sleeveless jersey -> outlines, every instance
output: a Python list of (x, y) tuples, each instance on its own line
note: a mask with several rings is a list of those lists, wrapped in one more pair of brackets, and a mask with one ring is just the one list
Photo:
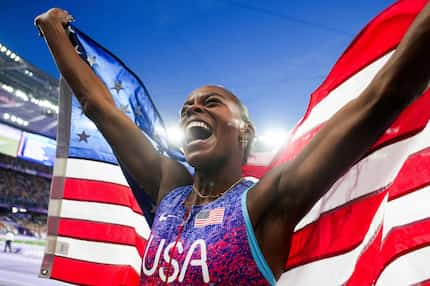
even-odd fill
[(258, 246), (249, 217), (246, 202), (247, 191), (255, 184), (248, 180), (243, 180), (221, 197), (205, 205), (194, 206), (189, 212), (185, 209), (184, 202), (192, 190), (191, 186), (180, 187), (170, 192), (160, 203), (153, 224), (151, 234), (145, 249), (142, 266), (141, 285), (185, 285), (275, 285), (275, 279)]

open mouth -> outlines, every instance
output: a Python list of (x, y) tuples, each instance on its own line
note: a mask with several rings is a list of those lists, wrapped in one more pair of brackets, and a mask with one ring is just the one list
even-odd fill
[(208, 138), (212, 136), (213, 132), (212, 128), (206, 123), (202, 121), (191, 121), (186, 127), (186, 144), (190, 144), (199, 141), (204, 141), (208, 139)]

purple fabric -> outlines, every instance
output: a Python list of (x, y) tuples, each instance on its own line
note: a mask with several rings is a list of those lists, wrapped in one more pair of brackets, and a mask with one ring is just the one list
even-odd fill
[[(254, 184), (250, 181), (244, 180), (221, 197), (206, 205), (193, 207), (189, 217), (184, 224), (181, 236), (178, 238), (180, 226), (185, 220), (186, 210), (183, 203), (191, 191), (191, 186), (180, 187), (172, 191), (162, 200), (153, 223), (152, 232), (145, 252), (142, 270), (141, 285), (162, 285), (168, 275), (169, 285), (270, 285), (261, 273), (253, 258), (248, 241), (244, 216), (242, 212), (241, 201), (242, 194)], [(222, 223), (209, 225), (202, 227), (195, 227), (195, 219), (198, 213), (210, 211), (218, 208), (224, 208), (224, 215)], [(169, 261), (171, 256), (173, 257), (169, 268)]]

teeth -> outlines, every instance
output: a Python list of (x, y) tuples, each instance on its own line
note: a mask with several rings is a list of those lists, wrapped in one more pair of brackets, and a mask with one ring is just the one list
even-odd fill
[(205, 123), (201, 121), (193, 121), (191, 122), (187, 125), (187, 129), (194, 127), (201, 127), (207, 129), (205, 130), (210, 130), (210, 127)]

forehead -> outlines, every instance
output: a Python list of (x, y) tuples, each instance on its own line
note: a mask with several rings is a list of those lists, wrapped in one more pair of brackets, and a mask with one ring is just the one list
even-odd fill
[(205, 98), (212, 95), (217, 96), (230, 101), (237, 103), (237, 101), (235, 97), (227, 90), (221, 87), (215, 86), (205, 86), (200, 88), (199, 88), (191, 92), (191, 94), (186, 98), (185, 103), (194, 101), (195, 100), (201, 98)]

